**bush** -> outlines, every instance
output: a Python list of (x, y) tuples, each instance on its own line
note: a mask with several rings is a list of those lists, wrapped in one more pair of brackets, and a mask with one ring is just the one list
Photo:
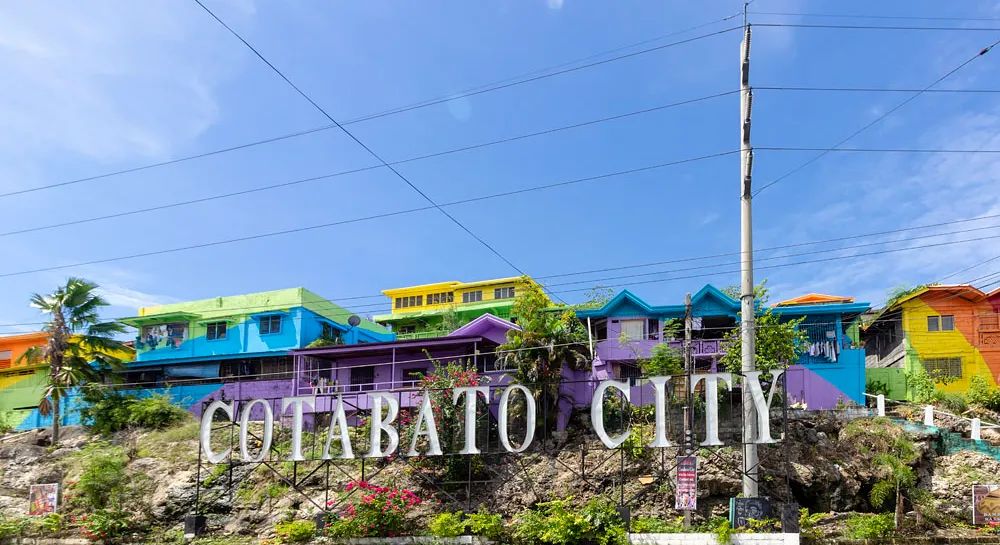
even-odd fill
[[(376, 486), (364, 481), (356, 481), (348, 484), (344, 491), (345, 495), (358, 491), (361, 497), (359, 502), (345, 505), (333, 518), (327, 526), (327, 534), (331, 537), (341, 538), (362, 537), (392, 537), (402, 535), (408, 530), (410, 525), (405, 514), (423, 501), (410, 490)], [(331, 506), (338, 502), (332, 501), (327, 506)]]
[(0, 514), (0, 539), (7, 539), (21, 536), (27, 528), (30, 523), (29, 519), (25, 517), (8, 518), (7, 516)]
[(167, 394), (154, 394), (142, 397), (118, 392), (102, 386), (85, 388), (82, 395), (84, 406), (80, 411), (81, 419), (93, 432), (108, 435), (129, 427), (137, 427), (158, 430), (173, 426), (188, 418), (188, 412), (173, 404)]
[(466, 522), (468, 528), (471, 533), (492, 540), (499, 540), (504, 534), (504, 527), (502, 515), (496, 514), (492, 514), (482, 511), (467, 515)]
[(823, 535), (817, 526), (820, 522), (829, 517), (829, 513), (810, 513), (808, 508), (801, 508), (799, 518), (800, 534), (803, 538), (811, 540), (817, 540)]
[(855, 514), (850, 516), (846, 521), (847, 531), (848, 537), (855, 539), (868, 539), (888, 537), (892, 535), (894, 531), (893, 513), (885, 513), (883, 514)]
[(84, 506), (90, 510), (104, 509), (110, 506), (121, 507), (121, 501), (128, 484), (128, 478), (125, 471), (126, 459), (121, 449), (116, 447), (108, 448), (106, 444), (96, 443), (85, 448), (83, 453), (86, 457), (79, 480), (73, 486), (73, 490)]
[(624, 525), (614, 504), (605, 499), (597, 497), (592, 499), (581, 507), (571, 505), (569, 500), (556, 500), (538, 504), (536, 509), (522, 513), (515, 523), (513, 535), (517, 541), (528, 544), (540, 543), (555, 545), (570, 545), (587, 542), (602, 545), (618, 545), (627, 543), (627, 536)]
[(466, 523), (463, 519), (463, 512), (457, 512), (455, 513), (442, 513), (432, 518), (428, 525), (428, 528), (431, 534), (436, 537), (455, 537), (465, 534)]
[(968, 408), (968, 404), (965, 397), (961, 394), (957, 393), (953, 393), (937, 392), (935, 395), (935, 402), (946, 410), (956, 414), (964, 413)]
[(967, 396), (969, 404), (986, 409), (996, 411), (1000, 411), (1000, 389), (990, 383), (988, 379), (978, 375), (973, 375), (970, 380)]
[(115, 509), (97, 509), (87, 515), (80, 516), (77, 520), (85, 537), (90, 540), (103, 542), (114, 541), (128, 533), (132, 526), (132, 520), (129, 514), (121, 510)]
[(279, 543), (305, 543), (312, 540), (316, 534), (316, 526), (314, 522), (309, 520), (292, 520), (278, 523), (275, 528), (275, 533)]
[(678, 517), (671, 521), (653, 517), (637, 517), (631, 521), (631, 531), (635, 533), (680, 533), (684, 532), (683, 523), (683, 517)]

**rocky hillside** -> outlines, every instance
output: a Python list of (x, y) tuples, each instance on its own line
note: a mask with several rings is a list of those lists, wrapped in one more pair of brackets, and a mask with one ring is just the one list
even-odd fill
[[(906, 525), (920, 533), (974, 533), (965, 526), (971, 518), (969, 494), (973, 483), (995, 482), (1000, 474), (999, 461), (978, 453), (938, 454), (935, 434), (913, 434), (888, 421), (868, 419), (843, 422), (824, 414), (789, 422), (787, 441), (761, 449), (763, 493), (778, 501), (793, 501), (815, 513), (831, 513), (817, 524), (817, 531), (833, 534), (843, 531), (847, 512), (873, 512), (872, 490), (881, 477), (876, 461), (879, 445), (898, 440), (912, 443), (915, 455), (911, 462), (917, 490), (905, 503)], [(63, 481), (67, 516), (55, 532), (65, 535), (80, 532), (69, 518), (100, 510), (95, 502), (103, 501), (129, 516), (132, 530), (143, 533), (145, 541), (174, 540), (180, 537), (184, 514), (193, 511), (198, 480), (197, 423), (192, 421), (163, 431), (123, 432), (102, 439), (79, 428), (68, 428), (58, 449), (50, 446), (49, 432), (42, 430), (4, 437), (0, 444), (0, 508), (8, 524), (26, 514), (29, 484)], [(443, 459), (394, 460), (387, 463), (364, 462), (364, 480), (410, 489), (426, 500), (407, 513), (421, 529), (432, 513), (483, 508), (509, 518), (542, 501), (570, 497), (580, 500), (603, 494), (617, 503), (624, 497), (634, 518), (647, 515), (674, 520), (672, 484), (661, 472), (668, 471), (676, 451), (635, 449), (622, 454), (606, 450), (591, 433), (579, 432), (544, 444), (544, 451), (519, 457), (475, 458)], [(199, 501), (212, 535), (273, 536), (275, 525), (282, 520), (309, 519), (328, 501), (337, 502), (345, 485), (363, 477), (360, 460), (327, 469), (314, 464), (259, 466), (203, 466)], [(740, 493), (740, 450), (729, 447), (699, 451), (700, 460), (698, 521), (726, 514), (728, 499)], [(95, 474), (109, 480), (120, 474), (119, 481), (94, 485)], [(475, 483), (433, 484), (449, 480), (465, 480), (471, 474)], [(291, 489), (287, 481), (300, 480), (301, 493)]]

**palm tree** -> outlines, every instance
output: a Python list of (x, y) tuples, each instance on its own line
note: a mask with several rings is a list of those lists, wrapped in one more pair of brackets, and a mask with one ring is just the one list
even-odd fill
[(61, 402), (69, 390), (86, 383), (100, 381), (109, 368), (117, 367), (121, 362), (117, 356), (126, 348), (121, 342), (114, 339), (114, 335), (126, 331), (118, 322), (100, 322), (99, 309), (108, 305), (107, 301), (95, 292), (98, 286), (91, 282), (78, 278), (69, 278), (64, 286), (60, 286), (49, 295), (32, 294), (31, 305), (51, 316), (43, 329), (50, 335), (45, 345), (29, 349), (19, 359), (30, 363), (45, 364), (49, 366), (48, 380), (39, 408), (43, 416), (53, 415), (52, 444), (58, 444), (61, 413)]
[[(511, 310), (511, 315), (516, 317), (520, 329), (508, 331), (507, 342), (497, 348), (498, 361), (503, 369), (512, 369), (518, 382), (528, 387), (540, 401), (554, 407), (558, 404), (563, 365), (575, 370), (589, 369), (593, 357), (588, 348), (586, 330), (570, 309), (560, 312), (550, 308), (551, 303), (540, 286), (525, 278), (526, 287), (520, 291)], [(549, 415), (555, 417), (554, 411), (549, 411)]]

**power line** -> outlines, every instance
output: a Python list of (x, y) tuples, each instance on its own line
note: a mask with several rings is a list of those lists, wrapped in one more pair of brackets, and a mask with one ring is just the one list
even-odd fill
[[(382, 213), (356, 218), (269, 232), (160, 250), (138, 253), (55, 266), (45, 267), (6, 273), (0, 273), (1, 278), (76, 267), (172, 253), (278, 236), (397, 216), (435, 209), (433, 205), (419, 207)], [(438, 206), (453, 206), (560, 187), (572, 185), (614, 177), (730, 155), (739, 151), (733, 150), (705, 155), (592, 176), (537, 186), (501, 192), (442, 203)]]
[[(366, 166), (322, 175), (314, 176), (247, 189), (159, 205), (127, 211), (29, 228), (24, 228), (0, 233), (0, 237), (16, 235), (135, 215), (206, 202), (221, 199), (288, 187), (383, 168), (381, 164)], [(730, 95), (739, 92), (734, 90), (670, 103), (628, 112), (499, 139), (449, 149), (390, 162), (389, 165), (397, 165), (464, 152), (584, 127), (650, 113)]]
[(835, 152), (852, 153), (914, 153), (957, 154), (995, 154), (1000, 153), (1000, 150), (968, 149), (917, 148), (844, 148), (836, 147), (832, 148), (810, 147), (755, 146), (755, 150), (804, 152), (809, 151), (821, 151), (825, 153)]
[[(889, 234), (893, 234), (910, 231), (958, 224), (990, 219), (1000, 218), (1000, 214), (988, 215), (909, 227), (832, 238), (763, 248), (756, 250), (761, 252), (836, 242)], [(582, 274), (605, 272), (675, 263), (741, 255), (740, 251), (723, 253), (661, 261), (589, 270), (581, 272), (556, 274), (532, 277), (536, 279), (554, 278)]]
[(787, 178), (823, 157), (833, 149), (839, 148), (846, 143), (902, 108), (914, 100), (929, 89), (934, 87), (972, 62), (988, 53), (995, 45), (1000, 44), (1000, 40), (997, 40), (957, 66), (944, 74), (919, 91), (912, 94), (904, 100), (838, 142), (828, 149), (821, 152), (764, 185), (754, 192), (752, 196), (757, 196), (763, 191)]
[[(735, 14), (723, 18), (624, 46), (598, 53), (584, 58), (537, 70), (523, 76), (534, 76), (523, 80), (519, 76), (472, 88), (453, 94), (438, 97), (415, 103), (365, 115), (342, 122), (340, 125), (350, 125), (406, 112), (439, 104), (476, 94), (481, 94), (511, 87), (624, 59), (732, 31), (740, 27), (730, 28), (719, 33), (707, 34), (690, 39), (654, 47), (569, 69), (554, 71), (550, 71), (611, 53), (627, 49), (729, 20), (739, 14)], [(276, 142), (337, 128), (337, 124), (331, 123), (325, 125), (241, 144), (168, 160), (50, 184), (1, 193), (0, 198), (82, 183), (189, 161)]]
[(953, 27), (931, 26), (911, 26), (893, 25), (889, 26), (861, 25), (833, 24), (782, 23), (753, 23), (753, 26), (764, 27), (779, 27), (802, 28), (827, 29), (864, 30), (920, 31), (962, 31), (985, 32), (993, 32), (1000, 31), (1000, 27)]
[[(870, 237), (965, 223), (987, 219), (1000, 218), (1000, 214), (996, 214), (909, 227), (799, 243), (763, 248), (757, 251), (762, 252)], [(579, 271), (534, 277), (536, 279), (566, 277), (653, 266), (740, 255), (739, 251), (717, 254), (605, 268)], [(980, 230), (996, 228), (1000, 226), (987, 226), (983, 227), (947, 232), (904, 239), (827, 249), (821, 252), (843, 251), (875, 245), (909, 241), (937, 236), (944, 236)], [(322, 298), (313, 300), (303, 300), (302, 304), (317, 303), (336, 303), (340, 301), (385, 298), (382, 294)], [(272, 304), (229, 308), (234, 311), (273, 308)], [(26, 325), (41, 325), (46, 322), (22, 322), (19, 323), (0, 324), (0, 328)], [(760, 260), (778, 259), (812, 254), (817, 252), (764, 257)], [(382, 303), (356, 306), (344, 310), (350, 312), (361, 308), (381, 307)], [(713, 268), (727, 265), (723, 263), (707, 265), (696, 268), (679, 270), (692, 270)], [(657, 274), (677, 271), (661, 271)], [(599, 284), (590, 288), (604, 287)], [(614, 278), (617, 279), (630, 277), (628, 276)], [(597, 281), (592, 279), (587, 282)], [(372, 312), (384, 309), (376, 309)]]
[(221, 25), (249, 49), (276, 74), (303, 98), (357, 144), (365, 150), (383, 166), (387, 168), (401, 180), (448, 219), (513, 269), (522, 275), (528, 274), (516, 265), (494, 246), (478, 235), (442, 207), (421, 189), (346, 128), (338, 122), (323, 108), (289, 79), (286, 75), (267, 59), (252, 45), (208, 8), (204, 4), (201, 0), (193, 0)]
[(783, 91), (806, 92), (886, 92), (890, 93), (899, 92), (921, 92), (927, 94), (991, 94), (1000, 93), (1000, 89), (934, 89), (902, 88), (868, 87), (833, 87), (811, 86), (754, 86), (755, 90)]
[(956, 17), (934, 16), (911, 16), (889, 15), (846, 14), (814, 13), (790, 12), (762, 12), (754, 11), (749, 14), (754, 15), (786, 16), (809, 17), (840, 18), (870, 19), (907, 20), (930, 20), (953, 21), (1000, 21), (1000, 18), (990, 17)]

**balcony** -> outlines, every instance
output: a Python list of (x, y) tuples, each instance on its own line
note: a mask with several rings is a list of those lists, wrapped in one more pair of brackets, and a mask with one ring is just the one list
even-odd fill
[(426, 331), (421, 331), (409, 333), (397, 333), (396, 338), (398, 340), (409, 340), (433, 338), (443, 337), (447, 336), (450, 332), (449, 330), (430, 330)]
[[(649, 357), (654, 346), (660, 344), (660, 340), (648, 339), (630, 341), (623, 343), (616, 339), (607, 339), (596, 342), (597, 355), (604, 361), (625, 360), (634, 360)], [(692, 356), (697, 357), (720, 357), (725, 351), (725, 342), (720, 339), (696, 339), (691, 341)], [(677, 340), (670, 340), (666, 344), (680, 353), (683, 349), (683, 341)]]

